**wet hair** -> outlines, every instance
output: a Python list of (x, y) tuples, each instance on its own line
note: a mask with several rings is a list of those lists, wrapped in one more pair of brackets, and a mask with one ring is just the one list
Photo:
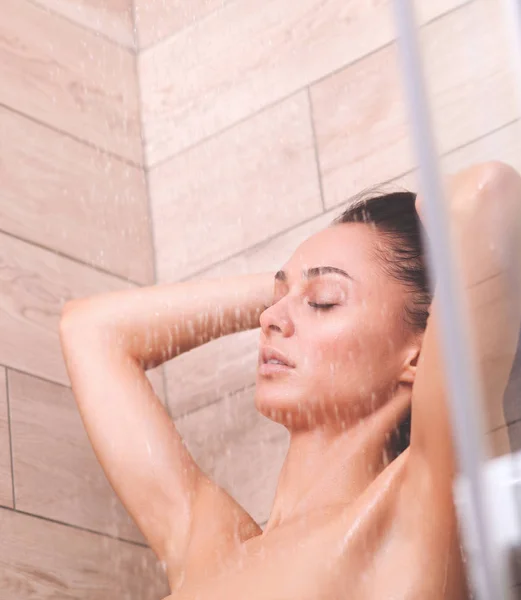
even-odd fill
[(426, 328), (432, 296), (426, 265), (426, 259), (423, 240), (424, 232), (415, 207), (416, 194), (405, 190), (388, 193), (380, 193), (374, 188), (365, 191), (351, 199), (347, 208), (331, 225), (346, 223), (365, 223), (373, 226), (380, 235), (380, 243), (376, 244), (374, 250), (376, 258), (383, 269), (390, 277), (403, 284), (409, 292), (409, 300), (404, 307), (404, 321), (415, 331), (421, 332)]
[[(385, 193), (376, 188), (370, 188), (352, 198), (344, 212), (332, 222), (331, 226), (346, 223), (364, 223), (372, 226), (380, 234), (379, 240), (374, 249), (375, 255), (384, 272), (397, 281), (403, 284), (409, 292), (407, 301), (404, 307), (404, 322), (415, 332), (422, 332), (426, 329), (432, 297), (432, 286), (428, 276), (424, 243), (425, 233), (415, 207), (416, 193), (404, 190)], [(392, 434), (389, 446), (394, 458), (410, 445), (411, 412), (409, 412)]]

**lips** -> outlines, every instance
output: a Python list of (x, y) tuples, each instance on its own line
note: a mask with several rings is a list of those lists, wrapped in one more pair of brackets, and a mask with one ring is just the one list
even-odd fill
[[(267, 364), (269, 360), (275, 360), (279, 361), (283, 365), (290, 368), (295, 368), (295, 364), (284, 354), (278, 350), (272, 347), (265, 346), (261, 348), (259, 358), (259, 365)], [(268, 363), (271, 364), (278, 364), (276, 363)]]

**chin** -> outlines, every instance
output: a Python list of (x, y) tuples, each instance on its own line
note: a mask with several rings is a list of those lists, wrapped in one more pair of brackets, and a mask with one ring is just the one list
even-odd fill
[(272, 421), (280, 424), (289, 429), (297, 427), (308, 427), (312, 421), (316, 421), (315, 408), (308, 403), (309, 395), (298, 389), (294, 383), (290, 384), (286, 382), (270, 380), (267, 381), (262, 378), (261, 380), (257, 379), (257, 383), (254, 400), (257, 410), (264, 416)]
[(322, 392), (322, 397), (318, 398), (316, 387), (303, 389), (298, 387), (295, 382), (289, 382), (282, 379), (267, 379), (258, 376), (254, 399), (257, 410), (264, 416), (273, 421), (281, 424), (288, 428), (307, 428), (321, 424), (345, 423), (352, 420), (357, 403), (344, 397), (335, 401), (330, 397), (324, 397)]
[(264, 416), (271, 420), (288, 426), (292, 420), (301, 412), (302, 398), (296, 395), (293, 390), (287, 388), (290, 386), (278, 382), (259, 380), (258, 378), (254, 398), (256, 409)]

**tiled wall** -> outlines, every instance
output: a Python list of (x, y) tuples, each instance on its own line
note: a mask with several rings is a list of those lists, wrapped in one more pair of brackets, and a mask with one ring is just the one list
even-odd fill
[[(350, 195), (367, 185), (390, 180), (417, 188), (414, 157), (410, 145), (389, 0), (374, 2), (332, 0), (138, 0), (108, 0), (4, 0), (0, 5), (0, 418), (0, 585), (3, 600), (26, 598), (160, 598), (167, 594), (164, 575), (107, 483), (92, 452), (73, 400), (59, 349), (57, 329), (60, 310), (66, 299), (129, 286), (278, 268), (301, 240), (330, 222)], [(448, 172), (482, 159), (502, 159), (521, 169), (521, 126), (498, 0), (416, 0), (438, 140)], [(168, 407), (196, 460), (262, 523), (266, 521), (287, 444), (286, 431), (257, 414), (252, 403), (258, 331), (250, 331), (211, 342), (170, 362), (165, 369)], [(521, 410), (514, 394), (505, 407), (514, 446), (519, 446)], [(502, 450), (508, 432), (495, 413), (489, 419), (498, 453)], [(161, 371), (150, 375), (163, 399)]]
[[(130, 0), (2, 0), (0, 7), (0, 517), (0, 596), (2, 600), (57, 599), (100, 600), (123, 598), (158, 600), (168, 593), (164, 573), (107, 482), (89, 444), (70, 389), (59, 347), (58, 326), (60, 311), (66, 299), (154, 282), (154, 258), (141, 146), (137, 79)], [(158, 392), (163, 395), (160, 372), (151, 375)]]
[[(155, 238), (158, 281), (168, 281), (279, 268), (302, 239), (331, 221), (349, 196), (367, 186), (388, 180), (418, 188), (400, 75), (390, 1), (368, 2), (337, 0), (211, 0), (191, 1), (135, 0), (145, 157)], [(438, 143), (447, 172), (480, 160), (501, 159), (521, 169), (519, 108), (499, 0), (416, 0)], [(287, 442), (285, 431), (256, 414), (252, 402), (258, 330), (217, 340), (172, 361), (166, 368), (169, 405), (181, 432), (201, 465), (233, 493), (260, 522), (266, 521)], [(501, 453), (507, 433), (496, 410), (488, 419), (496, 451)], [(521, 416), (511, 402), (505, 413), (512, 422)], [(514, 446), (520, 441), (512, 426)]]

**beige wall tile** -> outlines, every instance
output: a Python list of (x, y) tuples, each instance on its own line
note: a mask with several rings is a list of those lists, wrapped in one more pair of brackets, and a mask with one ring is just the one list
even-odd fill
[[(516, 121), (450, 152), (440, 158), (440, 164), (443, 176), (447, 176), (453, 174), (474, 164), (493, 160), (505, 162), (521, 172), (521, 122)], [(418, 169), (409, 172), (394, 179), (391, 185), (401, 186), (416, 192), (420, 191), (421, 186)]]
[(16, 507), (20, 510), (111, 535), (145, 543), (144, 539), (110, 486), (92, 449), (70, 389), (23, 374), (8, 371)]
[(2, 336), (0, 347), (0, 363), (13, 368), (31, 373), (60, 383), (69, 384), (59, 345), (58, 328), (62, 306), (66, 300), (108, 291), (128, 288), (132, 286), (112, 276), (104, 274), (55, 254), (0, 233), (0, 261), (2, 265), (2, 277), (0, 281), (0, 329)]
[(94, 30), (106, 36), (114, 41), (127, 47), (134, 48), (134, 39), (132, 19), (132, 0), (33, 0), (33, 1), (83, 26)]
[(132, 53), (102, 38), (95, 33), (75, 25), (26, 0), (3, 0), (0, 4), (0, 102), (51, 126), (137, 163), (141, 161), (141, 149), (135, 57)]
[(325, 201), (329, 207), (339, 204), (364, 188), (393, 178), (412, 168), (414, 163), (407, 130), (407, 118), (398, 70), (396, 46), (392, 45), (373, 54), (311, 88), (311, 97)]
[(178, 420), (176, 424), (190, 451), (201, 468), (215, 481), (222, 486), (260, 523), (268, 518), (274, 496), (279, 473), (287, 451), (288, 439), (287, 431), (281, 426), (270, 421), (258, 413), (254, 405), (252, 387), (242, 392), (233, 395)]
[(510, 453), (510, 444), (508, 428), (506, 425), (500, 428), (491, 432), (486, 435), (486, 442), (489, 446), (490, 452), (490, 458), (495, 458)]
[(0, 588), (2, 592), (2, 600), (105, 600), (109, 599), (148, 600), (157, 600), (166, 596), (169, 590), (164, 573), (149, 549), (29, 516), (0, 508), (0, 562), (2, 566), (0, 573)]
[(157, 257), (157, 276), (160, 283), (185, 277), (322, 211), (311, 127), (307, 94), (301, 93), (243, 123), (155, 168), (150, 172), (149, 180)]
[[(326, 207), (336, 205), (361, 189), (396, 177), (412, 169), (415, 164), (409, 137), (407, 110), (405, 106), (396, 45), (392, 45), (362, 60), (312, 87), (311, 94)], [(509, 49), (504, 39), (502, 18), (496, 1), (472, 3), (430, 24), (423, 29), (422, 39), (436, 135), (440, 152), (446, 153), (507, 123), (518, 116), (514, 81), (509, 61)]]
[(176, 417), (209, 404), (229, 394), (251, 385), (255, 382), (258, 351), (259, 329), (235, 334), (217, 339), (177, 357), (165, 365), (169, 405), (172, 416)]
[(0, 198), (0, 229), (37, 243), (140, 283), (152, 283), (154, 278), (153, 253), (145, 178), (141, 168), (131, 166), (100, 151), (36, 123), (0, 106), (0, 138), (10, 143), (0, 144), (0, 179), (2, 183), (2, 194)]
[(454, 173), (461, 169), (466, 168), (473, 164), (493, 160), (498, 160), (507, 163), (517, 170), (521, 172), (521, 122), (517, 121), (463, 147), (449, 153), (443, 160), (444, 171), (450, 173)]
[(6, 389), (6, 373), (4, 368), (0, 368), (0, 505), (9, 507), (13, 507), (13, 492), (12, 483), (11, 460), (10, 437), (8, 407)]
[[(142, 91), (144, 131), (148, 164), (152, 165), (277, 101), (389, 42), (394, 37), (394, 25), (390, 11), (390, 2), (357, 2), (305, 0), (296, 3), (292, 0), (243, 0), (229, 3), (202, 21), (200, 26), (187, 29), (140, 55), (138, 61)], [(464, 0), (446, 0), (434, 3), (429, 0), (420, 0), (419, 4), (421, 21), (434, 17), (455, 6), (462, 4)]]
[(136, 27), (139, 47), (144, 48), (188, 26), (195, 24), (201, 19), (221, 8), (230, 0), (191, 0), (187, 2), (183, 0), (134, 0), (135, 6)]
[[(165, 364), (165, 370), (171, 413), (176, 417), (212, 402), (218, 399), (254, 384), (255, 380), (260, 330), (256, 329), (220, 338), (184, 354)], [(323, 227), (327, 226), (333, 218), (339, 214), (339, 209), (312, 219), (282, 234), (245, 251), (240, 254), (201, 274), (199, 278), (210, 278), (278, 270), (290, 256), (299, 243)]]

